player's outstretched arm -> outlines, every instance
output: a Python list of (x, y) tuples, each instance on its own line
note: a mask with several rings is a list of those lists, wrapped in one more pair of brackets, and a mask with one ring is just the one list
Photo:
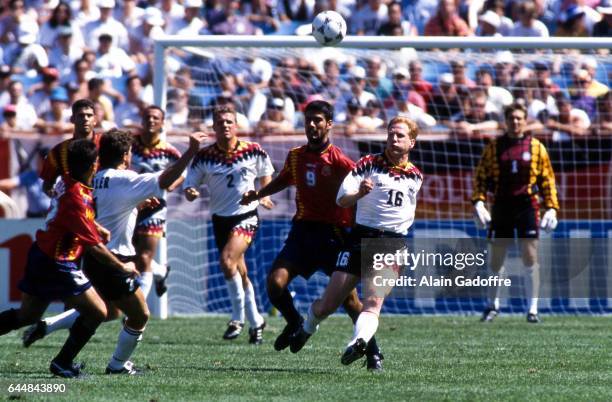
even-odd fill
[(358, 200), (362, 198), (371, 192), (373, 188), (373, 182), (370, 178), (366, 178), (360, 183), (358, 192), (352, 193), (348, 193), (344, 194), (337, 199), (337, 204), (343, 208), (347, 208), (351, 207), (356, 204)]
[[(269, 196), (267, 196), (260, 199), (260, 205), (269, 210), (273, 208), (275, 205), (273, 201), (271, 200)], [(271, 176), (262, 176), (264, 177), (260, 177), (259, 182), (260, 184), (260, 188), (263, 188), (269, 184), (272, 180)]]
[(240, 203), (242, 205), (247, 205), (252, 202), (270, 196), (283, 190), (288, 187), (290, 183), (286, 179), (283, 175), (279, 175), (264, 186), (258, 191), (252, 190), (244, 194)]
[(197, 132), (190, 135), (189, 148), (176, 162), (166, 168), (159, 178), (159, 184), (162, 189), (167, 189), (173, 185), (179, 178), (188, 165), (191, 160), (198, 152), (201, 144), (208, 136), (208, 135), (202, 132)]
[(112, 254), (104, 244), (98, 243), (97, 245), (91, 246), (87, 248), (87, 252), (102, 264), (107, 267), (132, 275), (138, 275), (134, 262), (123, 263)]

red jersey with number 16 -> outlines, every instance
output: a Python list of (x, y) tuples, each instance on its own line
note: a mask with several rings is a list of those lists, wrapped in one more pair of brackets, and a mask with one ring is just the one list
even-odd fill
[(288, 155), (284, 166), (277, 179), (286, 184), (296, 186), (296, 203), (297, 211), (293, 220), (313, 221), (332, 224), (343, 227), (350, 227), (353, 222), (353, 208), (341, 208), (336, 203), (336, 196), (341, 183), (354, 166), (354, 162), (345, 155), (339, 148), (332, 144), (328, 144), (322, 151), (312, 151), (305, 145), (291, 149)]

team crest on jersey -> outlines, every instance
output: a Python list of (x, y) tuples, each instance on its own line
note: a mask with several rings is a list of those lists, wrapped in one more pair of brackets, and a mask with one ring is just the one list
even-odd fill
[(522, 157), (523, 161), (525, 161), (527, 162), (531, 160), (531, 153), (527, 151), (525, 151), (524, 153), (523, 151)]
[(322, 167), (321, 172), (322, 176), (327, 176), (325, 177), (331, 176), (332, 172), (332, 170), (331, 166), (327, 165), (326, 165)]

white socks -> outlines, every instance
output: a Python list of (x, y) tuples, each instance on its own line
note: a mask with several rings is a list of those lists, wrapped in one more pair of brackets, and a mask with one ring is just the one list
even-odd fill
[(538, 312), (539, 291), (540, 287), (540, 279), (539, 264), (535, 263), (534, 265), (530, 266), (525, 266), (526, 273), (525, 278), (525, 294), (529, 304), (529, 314), (537, 314)]
[(46, 328), (45, 335), (47, 335), (58, 330), (63, 329), (67, 329), (71, 328), (75, 321), (80, 315), (75, 309), (71, 309), (64, 312), (54, 316), (46, 318), (43, 320), (46, 324)]
[(264, 323), (264, 319), (258, 311), (257, 306), (254, 289), (250, 281), (248, 286), (245, 290), (245, 309), (246, 317), (248, 321), (251, 328), (256, 328), (260, 326)]
[(245, 293), (243, 288), (242, 279), (240, 273), (236, 272), (236, 274), (230, 279), (226, 279), (226, 283), (228, 288), (229, 295), (232, 306), (232, 316), (231, 320), (238, 321), (244, 324), (245, 318)]
[(151, 267), (153, 275), (157, 278), (162, 278), (166, 276), (167, 272), (167, 266), (165, 265), (159, 264), (155, 259), (151, 259)]
[(152, 287), (153, 281), (153, 273), (151, 272), (144, 272), (140, 274), (140, 276), (141, 286), (140, 286), (146, 300), (147, 297)]
[(362, 338), (367, 344), (376, 332), (378, 327), (379, 322), (379, 318), (377, 314), (371, 312), (365, 311), (366, 312), (361, 312), (354, 326), (354, 333), (353, 337), (347, 346), (353, 345), (357, 339)]
[[(499, 295), (500, 287), (495, 285), (496, 286), (489, 286), (488, 291), (489, 307), (499, 311), (500, 308), (500, 299)], [(497, 275), (501, 281), (505, 278), (505, 268), (506, 267), (502, 266), (497, 274)]]
[(307, 317), (304, 323), (303, 322), (303, 327), (304, 331), (310, 334), (313, 334), (318, 330), (319, 324), (324, 319), (319, 319), (314, 315), (312, 303), (309, 308)]
[(138, 343), (142, 338), (143, 331), (136, 331), (124, 325), (124, 326), (119, 335), (117, 345), (114, 353), (108, 365), (111, 369), (116, 370), (122, 369), (133, 353)]

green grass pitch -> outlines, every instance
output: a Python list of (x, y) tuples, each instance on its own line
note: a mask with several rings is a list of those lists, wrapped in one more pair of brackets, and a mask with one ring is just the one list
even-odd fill
[[(348, 317), (336, 316), (324, 322), (321, 329), (298, 355), (273, 351), (272, 343), (285, 324), (281, 318), (270, 318), (264, 344), (260, 346), (248, 345), (246, 332), (234, 341), (225, 341), (220, 338), (227, 320), (223, 317), (175, 318), (164, 321), (152, 320), (133, 359), (138, 366), (147, 368), (146, 374), (138, 377), (106, 376), (103, 371), (114, 348), (120, 323), (116, 322), (104, 324), (78, 358), (87, 364), (88, 378), (70, 381), (53, 379), (47, 370), (49, 362), (64, 341), (68, 332), (55, 333), (26, 349), (21, 347), (20, 332), (15, 331), (0, 338), (0, 399), (88, 401), (100, 400), (127, 401), (241, 401), (278, 401), (297, 400), (312, 401), (457, 400), (476, 401), (514, 400), (581, 401), (612, 400), (612, 318), (580, 316), (545, 317), (540, 325), (526, 324), (524, 316), (500, 317), (490, 324), (481, 324), (476, 317), (459, 317), (383, 316), (377, 336), (385, 357), (385, 372), (378, 374), (368, 373), (359, 361), (348, 367), (340, 365), (340, 356), (353, 331)], [(40, 383), (61, 382), (67, 384), (64, 394), (8, 394), (9, 384)]]

